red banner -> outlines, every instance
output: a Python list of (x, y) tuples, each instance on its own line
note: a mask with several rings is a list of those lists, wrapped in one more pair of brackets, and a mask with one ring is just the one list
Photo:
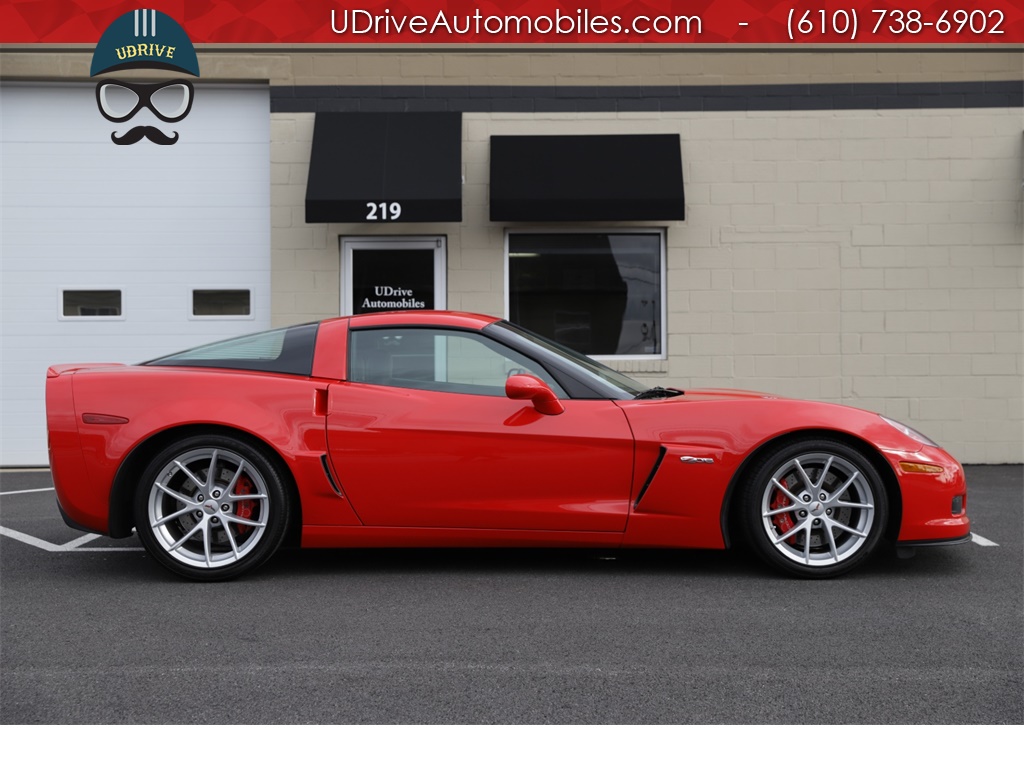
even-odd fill
[(434, 45), (539, 43), (560, 45), (631, 44), (791, 44), (1006, 45), (1024, 43), (1024, 0), (786, 0), (495, 0), (136, 0), (0, 0), (0, 43), (94, 43), (116, 18), (142, 7), (162, 11), (180, 23), (193, 43), (430, 44)]

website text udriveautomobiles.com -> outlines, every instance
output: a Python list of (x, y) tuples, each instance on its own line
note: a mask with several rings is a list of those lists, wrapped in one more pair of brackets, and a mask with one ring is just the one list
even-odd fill
[(392, 13), (389, 9), (374, 12), (360, 9), (331, 10), (331, 29), (338, 35), (369, 35), (378, 36), (411, 34), (432, 37), (477, 37), (490, 35), (506, 37), (522, 36), (595, 35), (699, 35), (702, 31), (702, 17), (694, 15), (637, 15), (628, 17), (592, 13), (589, 9), (578, 9), (574, 14), (555, 9), (553, 13), (536, 15), (486, 14), (478, 9), (471, 13), (454, 13), (441, 9), (433, 16)]

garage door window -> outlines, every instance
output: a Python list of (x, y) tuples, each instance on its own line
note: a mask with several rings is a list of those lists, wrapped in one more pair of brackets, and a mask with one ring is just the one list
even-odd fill
[(217, 289), (198, 289), (192, 291), (192, 317), (248, 317), (252, 316), (251, 301), (251, 294), (249, 290)]
[(510, 233), (507, 238), (509, 320), (585, 354), (594, 356), (643, 359), (664, 357), (664, 285), (665, 265), (663, 232), (658, 231), (619, 231), (599, 233)]
[(120, 317), (122, 313), (122, 295), (120, 290), (72, 289), (65, 289), (61, 291), (62, 305), (61, 317), (66, 318), (95, 317)]

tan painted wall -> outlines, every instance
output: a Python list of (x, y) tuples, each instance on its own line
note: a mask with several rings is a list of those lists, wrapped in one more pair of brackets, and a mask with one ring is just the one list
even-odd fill
[(303, 206), (314, 115), (275, 114), (272, 119), (274, 323), (283, 324), (335, 314), (340, 302), (339, 235), (442, 234), (448, 240), (448, 308), (504, 315), (504, 225), (487, 221), (488, 141), (491, 134), (678, 132), (681, 136), (688, 220), (667, 225), (669, 318), (668, 359), (663, 362), (629, 361), (617, 366), (650, 383), (753, 388), (862, 406), (911, 423), (969, 462), (1022, 462), (1022, 303), (1024, 272), (1021, 207), (1022, 121), (1018, 110), (910, 112), (516, 115), (464, 114), (464, 222), (446, 225), (305, 225)]

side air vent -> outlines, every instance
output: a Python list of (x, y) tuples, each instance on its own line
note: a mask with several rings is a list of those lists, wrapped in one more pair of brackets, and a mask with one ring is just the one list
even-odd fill
[(667, 452), (666, 446), (661, 446), (659, 452), (657, 459), (649, 475), (640, 491), (634, 504), (634, 508), (638, 507), (644, 495), (648, 489), (662, 463)]
[(336, 494), (340, 497), (345, 497), (341, 490), (331, 471), (327, 455), (323, 454), (321, 457), (321, 463), (327, 480)]

